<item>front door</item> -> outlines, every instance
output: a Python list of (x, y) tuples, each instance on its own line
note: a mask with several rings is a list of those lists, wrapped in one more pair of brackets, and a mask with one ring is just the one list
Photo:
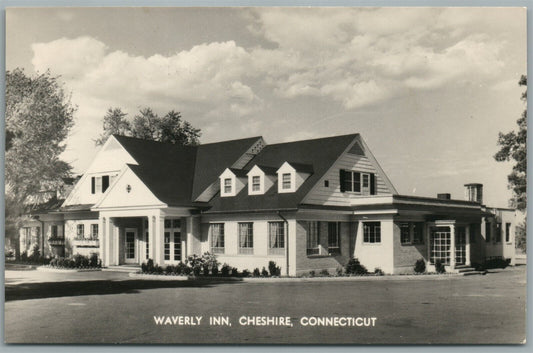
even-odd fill
[(137, 263), (136, 239), (137, 237), (137, 229), (133, 228), (126, 228), (125, 231), (125, 263), (129, 264), (133, 263)]

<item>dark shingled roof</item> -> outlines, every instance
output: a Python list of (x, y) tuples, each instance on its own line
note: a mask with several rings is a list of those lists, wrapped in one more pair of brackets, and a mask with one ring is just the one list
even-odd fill
[(246, 186), (234, 197), (220, 197), (219, 193), (208, 203), (213, 206), (206, 212), (221, 212), (286, 209), (295, 209), (311, 189), (355, 139), (357, 134), (347, 135), (268, 145), (242, 169), (249, 170), (255, 165), (266, 166), (277, 169), (286, 161), (291, 161), (308, 172), (312, 169), (312, 173), (294, 193), (278, 193), (278, 186), (277, 182), (263, 195), (249, 195)]
[[(274, 167), (270, 167), (261, 165), (257, 165), (257, 167), (261, 169), (266, 175), (277, 175), (277, 170), (280, 168)], [(247, 172), (249, 172), (248, 170)], [(252, 167), (253, 169), (253, 166)]]
[(55, 197), (52, 197), (46, 202), (34, 205), (27, 205), (25, 208), (25, 214), (32, 214), (34, 215), (39, 214), (43, 214), (51, 212), (58, 210), (61, 206), (65, 199), (59, 199)]
[(217, 179), (224, 169), (230, 166), (238, 160), (260, 137), (214, 143), (196, 146), (182, 146), (169, 143), (164, 143), (117, 135), (113, 135), (117, 140), (140, 165), (128, 165), (131, 169), (154, 194), (159, 200), (171, 206), (193, 206), (193, 200), (213, 182)]

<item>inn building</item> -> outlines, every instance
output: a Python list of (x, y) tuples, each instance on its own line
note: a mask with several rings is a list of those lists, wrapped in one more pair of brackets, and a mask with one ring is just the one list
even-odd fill
[(28, 250), (37, 242), (45, 255), (65, 256), (98, 253), (105, 266), (137, 266), (149, 259), (160, 265), (175, 264), (194, 254), (215, 253), (220, 263), (227, 263), (241, 270), (266, 267), (271, 260), (282, 268), (282, 275), (293, 275), (325, 269), (333, 272), (354, 256), (371, 271), (377, 268), (390, 274), (411, 273), (416, 260), (424, 258), (430, 271), (437, 260), (443, 261), (449, 271), (457, 271), (493, 257), (507, 258), (514, 264), (515, 209), (486, 207), (483, 203), (483, 184), (466, 184), (464, 200), (451, 199), (450, 194), (439, 194), (436, 198), (399, 195), (360, 134), (339, 136), (268, 145), (261, 136), (194, 146), (182, 146), (115, 135), (107, 140), (87, 170), (63, 199), (54, 198), (29, 212), (20, 237), (21, 251)]

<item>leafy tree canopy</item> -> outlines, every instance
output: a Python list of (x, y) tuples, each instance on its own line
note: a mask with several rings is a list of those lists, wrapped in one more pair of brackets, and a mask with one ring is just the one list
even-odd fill
[[(526, 209), (527, 203), (527, 195), (526, 191), (527, 179), (526, 173), (527, 169), (527, 110), (524, 110), (521, 117), (517, 121), (518, 131), (512, 131), (508, 133), (499, 133), (498, 142), (500, 149), (494, 156), (496, 161), (509, 161), (511, 160), (515, 162), (511, 174), (507, 175), (510, 188), (512, 188), (514, 196), (511, 202), (513, 206), (522, 211)], [(527, 76), (522, 75), (519, 81), (519, 86), (527, 86)], [(527, 99), (527, 89), (522, 95), (521, 99), (525, 102)]]
[(71, 166), (60, 159), (60, 155), (65, 149), (64, 142), (74, 122), (74, 114), (77, 108), (71, 104), (70, 96), (65, 93), (57, 78), (52, 76), (50, 72), (29, 76), (21, 69), (6, 72), (6, 145), (5, 164), (6, 192), (15, 204), (22, 204), (30, 197), (42, 191), (55, 190), (63, 183), (62, 178), (70, 176)]
[(101, 145), (113, 134), (129, 136), (150, 140), (172, 143), (182, 145), (198, 145), (201, 134), (201, 130), (195, 128), (187, 121), (182, 120), (181, 114), (173, 110), (161, 117), (150, 108), (146, 107), (141, 109), (133, 118), (131, 122), (127, 119), (127, 114), (123, 112), (120, 108), (109, 108), (103, 120), (103, 132), (99, 138), (95, 141), (96, 145)]

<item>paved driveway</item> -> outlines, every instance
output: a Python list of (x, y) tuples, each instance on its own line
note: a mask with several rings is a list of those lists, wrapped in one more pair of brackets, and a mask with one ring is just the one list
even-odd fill
[[(25, 277), (40, 276), (37, 271), (21, 271), (18, 277), (6, 271), (5, 340), (11, 343), (270, 343), (327, 343), (331, 344), (370, 343), (521, 343), (525, 336), (525, 314), (526, 284), (525, 267), (517, 267), (482, 276), (452, 277), (445, 280), (373, 281), (359, 281), (264, 283), (167, 282), (130, 279), (124, 274), (107, 272), (75, 274), (45, 274), (51, 277), (45, 282), (20, 280)], [(376, 317), (375, 327), (360, 327), (302, 326), (300, 319), (311, 316), (320, 317)], [(262, 316), (289, 317), (294, 326), (241, 326), (238, 320), (242, 317)], [(154, 317), (172, 316), (184, 323), (184, 317), (202, 317), (199, 325), (181, 325), (156, 325)], [(214, 326), (209, 324), (209, 316), (227, 318), (232, 325)]]

